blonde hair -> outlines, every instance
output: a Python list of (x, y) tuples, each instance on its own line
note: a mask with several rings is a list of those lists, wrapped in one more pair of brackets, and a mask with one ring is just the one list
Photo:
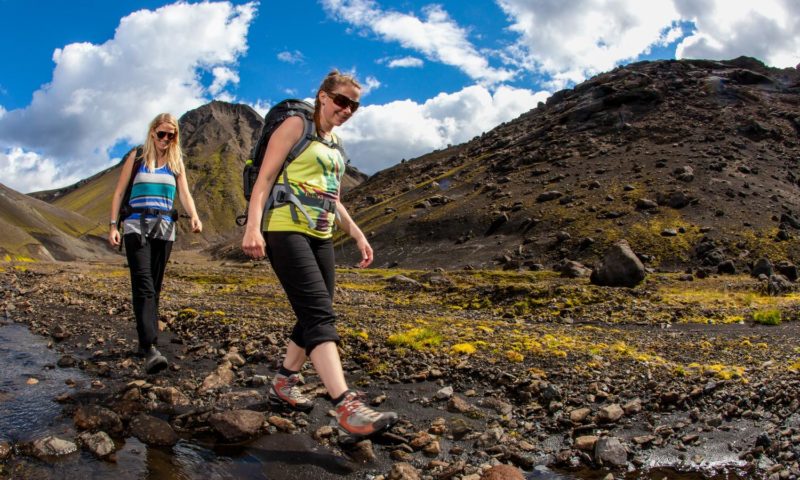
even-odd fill
[(182, 151), (180, 145), (180, 133), (178, 123), (174, 116), (169, 113), (161, 113), (154, 118), (149, 125), (143, 149), (144, 164), (149, 172), (155, 170), (157, 159), (155, 142), (152, 134), (158, 126), (165, 123), (174, 127), (175, 131), (175, 136), (169, 144), (166, 153), (166, 163), (175, 176), (181, 174), (183, 169)]
[(320, 122), (319, 118), (321, 105), (320, 102), (319, 95), (321, 91), (332, 92), (337, 86), (344, 85), (351, 85), (360, 90), (362, 87), (352, 75), (340, 73), (336, 68), (330, 72), (328, 74), (322, 82), (315, 97), (314, 123), (318, 131), (320, 128)]

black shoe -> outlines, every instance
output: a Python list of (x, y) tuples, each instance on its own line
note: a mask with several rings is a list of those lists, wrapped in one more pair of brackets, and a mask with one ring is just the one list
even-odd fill
[(168, 362), (166, 358), (157, 350), (155, 346), (151, 346), (146, 355), (144, 364), (146, 373), (150, 374), (154, 374), (159, 372), (164, 369), (168, 366)]

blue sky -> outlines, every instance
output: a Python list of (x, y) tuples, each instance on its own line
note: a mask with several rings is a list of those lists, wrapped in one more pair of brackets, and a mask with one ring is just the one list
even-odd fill
[(776, 67), (792, 67), (800, 61), (800, 3), (795, 0), (761, 0), (757, 2), (722, 0), (445, 0), (437, 3), (400, 0), (328, 0), (197, 2), (102, 0), (0, 0), (0, 177), (5, 185), (24, 192), (65, 186), (115, 163), (127, 148), (142, 141), (148, 121), (161, 110), (180, 115), (213, 99), (249, 104), (261, 112), (284, 97), (312, 97), (323, 76), (333, 67), (355, 74), (365, 88), (362, 95), (363, 108), (340, 131), (355, 165), (368, 174), (448, 144), (461, 143), (521, 114), (555, 92), (620, 65), (644, 59), (685, 58), (725, 59), (748, 54)]

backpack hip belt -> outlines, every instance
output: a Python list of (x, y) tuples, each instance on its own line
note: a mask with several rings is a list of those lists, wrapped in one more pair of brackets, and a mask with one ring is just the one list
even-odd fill
[(326, 198), (318, 198), (306, 196), (298, 196), (293, 193), (289, 187), (281, 184), (276, 184), (273, 188), (272, 193), (265, 208), (267, 210), (287, 205), (290, 206), (293, 221), (297, 223), (299, 220), (296, 211), (299, 209), (306, 219), (310, 229), (316, 229), (316, 224), (303, 205), (322, 209), (334, 215), (336, 214), (336, 202)]
[[(177, 222), (179, 217), (177, 209), (173, 209), (168, 211), (154, 208), (131, 207), (126, 210), (126, 218), (133, 214), (140, 214), (140, 237), (142, 246), (146, 244), (146, 238), (154, 233), (161, 223), (164, 217), (169, 217), (173, 222)], [(153, 216), (157, 217), (157, 220), (149, 231), (146, 230), (146, 216)]]

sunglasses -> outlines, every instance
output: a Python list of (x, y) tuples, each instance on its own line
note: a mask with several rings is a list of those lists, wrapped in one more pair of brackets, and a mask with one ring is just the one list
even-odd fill
[(342, 94), (338, 93), (330, 92), (326, 92), (333, 102), (337, 106), (344, 109), (350, 107), (351, 112), (354, 113), (359, 108), (360, 104), (358, 101), (354, 101)]
[(156, 135), (158, 139), (162, 139), (166, 138), (171, 141), (175, 138), (175, 133), (173, 132), (159, 131), (155, 131)]

